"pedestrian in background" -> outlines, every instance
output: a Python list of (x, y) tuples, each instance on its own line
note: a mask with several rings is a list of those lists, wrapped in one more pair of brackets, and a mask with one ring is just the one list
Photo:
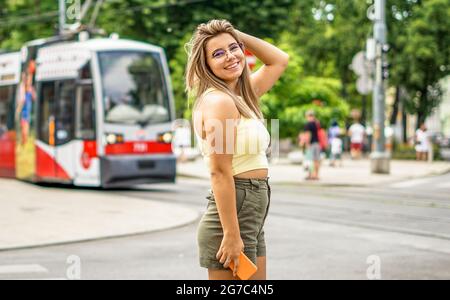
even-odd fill
[(431, 144), (430, 139), (426, 125), (422, 122), (420, 126), (416, 131), (415, 136), (414, 138), (415, 142), (416, 160), (421, 161), (427, 161), (428, 159), (428, 154), (430, 150)]
[(350, 146), (351, 158), (354, 159), (360, 159), (362, 155), (363, 145), (363, 144), (365, 137), (365, 127), (361, 124), (359, 123), (359, 119), (355, 118), (353, 123), (350, 127), (348, 131), (348, 135), (350, 138)]
[(320, 154), (320, 160), (322, 160), (322, 158), (326, 158), (326, 151), (327, 153), (329, 143), (328, 138), (327, 131), (323, 128), (322, 127), (319, 120), (316, 119), (316, 123), (318, 136), (319, 143), (321, 156)]
[(310, 168), (312, 163), (311, 158), (308, 154), (306, 150), (307, 141), (305, 140), (310, 137), (302, 130), (299, 134), (298, 137), (298, 144), (302, 152), (303, 160), (302, 162), (303, 168), (306, 172), (309, 172), (309, 168)]
[(343, 143), (341, 138), (340, 137), (342, 131), (338, 124), (337, 120), (333, 120), (330, 128), (328, 133), (330, 149), (330, 166), (335, 167), (336, 165), (336, 161), (339, 161), (339, 165), (342, 166), (342, 153)]
[[(205, 24), (200, 24), (188, 44), (188, 59), (186, 73), (186, 91), (196, 98), (193, 115), (194, 128), (202, 153), (210, 171), (212, 190), (209, 195), (207, 210), (200, 222), (198, 229), (199, 262), (201, 266), (208, 269), (209, 279), (216, 280), (237, 279), (236, 274), (239, 267), (239, 258), (242, 250), (258, 269), (251, 279), (260, 280), (266, 279), (266, 247), (263, 226), (268, 212), (270, 201), (270, 186), (268, 182), (268, 160), (266, 154), (270, 141), (270, 136), (262, 120), (263, 116), (260, 107), (259, 98), (272, 88), (287, 66), (289, 55), (267, 42), (236, 30), (227, 20), (212, 20)], [(244, 54), (244, 45), (264, 64), (255, 73), (251, 73)], [(231, 261), (235, 264), (232, 272), (229, 268)], [(256, 146), (256, 151), (249, 150)]]
[(305, 136), (304, 142), (304, 146), (306, 150), (306, 156), (311, 159), (312, 163), (308, 171), (308, 176), (304, 179), (309, 180), (318, 180), (319, 176), (321, 149), (319, 142), (319, 129), (317, 120), (316, 120), (314, 111), (310, 110), (306, 112), (307, 123), (304, 128)]

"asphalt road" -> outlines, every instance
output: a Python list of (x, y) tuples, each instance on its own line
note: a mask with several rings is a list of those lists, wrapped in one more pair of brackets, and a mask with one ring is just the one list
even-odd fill
[[(439, 176), (374, 187), (332, 187), (279, 185), (273, 186), (271, 209), (266, 224), (266, 239), (268, 247), (268, 279), (450, 279), (450, 174)], [(121, 238), (32, 249), (0, 252), (0, 279), (207, 279), (206, 271), (198, 266), (197, 257), (196, 234), (197, 222), (177, 229)], [(209, 186), (208, 181), (180, 178), (176, 185), (145, 185), (133, 189), (113, 190), (106, 193), (118, 193), (142, 199), (149, 199), (186, 205), (203, 212), (206, 207), (205, 197)], [(93, 193), (106, 192), (93, 190)]]

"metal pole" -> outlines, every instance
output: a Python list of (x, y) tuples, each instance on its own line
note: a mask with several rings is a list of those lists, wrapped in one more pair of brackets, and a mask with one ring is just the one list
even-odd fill
[(63, 35), (66, 23), (66, 5), (65, 0), (59, 0), (59, 34), (62, 35)]
[(84, 18), (87, 13), (89, 9), (92, 4), (92, 0), (86, 0), (86, 1), (83, 5), (82, 9), (81, 10), (80, 17), (80, 21)]
[(382, 64), (382, 54), (381, 45), (377, 43), (376, 48), (376, 63), (375, 84), (373, 92), (373, 109), (374, 113), (373, 115), (373, 119), (375, 138), (375, 152), (384, 152), (385, 150), (384, 123), (385, 119), (384, 112), (385, 114), (384, 95), (384, 90), (382, 80), (382, 72), (381, 68)]
[(89, 27), (93, 28), (95, 24), (97, 17), (101, 7), (103, 4), (104, 0), (100, 0), (96, 2), (96, 6), (94, 7), (94, 11), (91, 17), (91, 19), (89, 23)]
[(371, 157), (371, 163), (372, 173), (388, 174), (390, 172), (389, 159), (389, 154), (385, 152), (385, 137), (384, 133), (385, 111), (385, 84), (383, 78), (382, 69), (384, 57), (383, 47), (386, 43), (385, 3), (385, 0), (375, 0), (374, 36), (376, 47), (376, 61), (375, 82), (373, 92), (373, 134), (374, 148)]

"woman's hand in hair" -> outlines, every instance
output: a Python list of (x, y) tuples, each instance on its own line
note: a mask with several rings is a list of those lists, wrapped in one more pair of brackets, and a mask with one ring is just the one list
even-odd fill
[(236, 30), (240, 40), (243, 42), (244, 46), (248, 50), (264, 63), (264, 65), (251, 75), (251, 83), (258, 97), (260, 97), (272, 88), (275, 83), (281, 76), (287, 67), (289, 59), (289, 55), (285, 52), (273, 45), (263, 40), (240, 31)]

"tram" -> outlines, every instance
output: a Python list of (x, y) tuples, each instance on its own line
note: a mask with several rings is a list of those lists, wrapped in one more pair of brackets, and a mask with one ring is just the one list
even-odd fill
[(60, 40), (56, 39), (38, 40), (27, 43), (20, 52), (0, 54), (0, 176), (35, 182), (54, 182), (72, 184), (78, 186), (111, 187), (160, 182), (174, 182), (176, 173), (176, 159), (172, 149), (172, 123), (175, 119), (174, 104), (168, 66), (164, 51), (161, 47), (145, 43), (117, 38), (82, 38), (81, 32), (77, 40)]

